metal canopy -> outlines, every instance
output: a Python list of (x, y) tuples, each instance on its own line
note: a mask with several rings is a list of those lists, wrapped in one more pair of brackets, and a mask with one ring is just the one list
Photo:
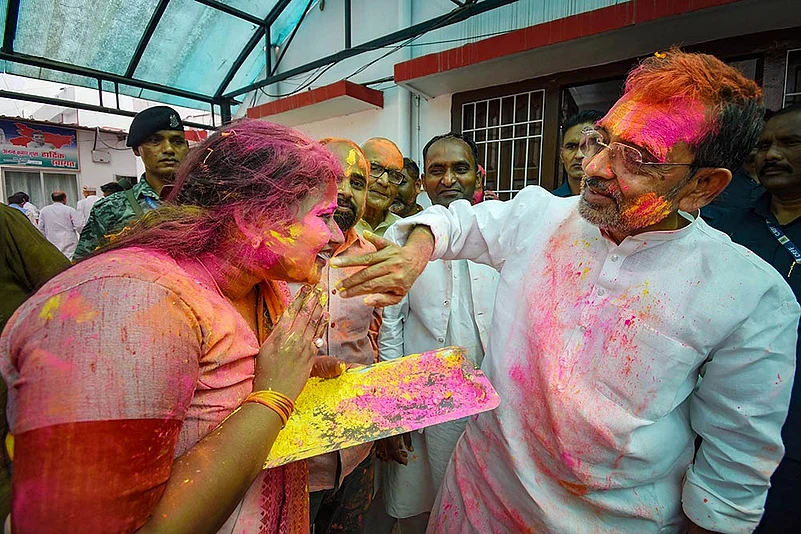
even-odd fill
[[(277, 68), (297, 29), (317, 0), (0, 0), (0, 28), (3, 32), (0, 50), (0, 66), (7, 73), (98, 89), (100, 106), (63, 101), (61, 105), (87, 106), (110, 113), (130, 115), (130, 111), (120, 110), (118, 97), (114, 106), (103, 102), (103, 91), (193, 108), (218, 110), (224, 122), (230, 120), (232, 108), (238, 105), (237, 97), (255, 89), (384, 46), (391, 45), (518, 0), (457, 0), (452, 11), (430, 20), (386, 35), (355, 48), (351, 46), (351, 0), (344, 0), (344, 41), (342, 50), (279, 74)], [(282, 45), (282, 52), (273, 65), (270, 46)]]

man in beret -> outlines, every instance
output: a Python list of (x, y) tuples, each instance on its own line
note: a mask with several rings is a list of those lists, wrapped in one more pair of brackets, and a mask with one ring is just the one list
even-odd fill
[(82, 232), (73, 259), (77, 261), (87, 256), (99, 246), (103, 244), (107, 235), (119, 232), (127, 222), (148, 210), (158, 207), (161, 203), (160, 195), (165, 184), (172, 182), (175, 170), (188, 151), (182, 120), (176, 111), (166, 106), (156, 106), (145, 110), (136, 115), (132, 122), (126, 144), (133, 149), (134, 154), (141, 158), (145, 168), (143, 178), (129, 190), (119, 192), (98, 200), (93, 207)]

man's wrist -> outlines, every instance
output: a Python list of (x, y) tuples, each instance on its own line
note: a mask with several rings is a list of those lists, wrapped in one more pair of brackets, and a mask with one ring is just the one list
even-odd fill
[(425, 225), (417, 225), (412, 230), (407, 241), (405, 246), (413, 250), (416, 258), (423, 260), (425, 264), (430, 260), (434, 252), (435, 244), (435, 239), (433, 233), (429, 227)]

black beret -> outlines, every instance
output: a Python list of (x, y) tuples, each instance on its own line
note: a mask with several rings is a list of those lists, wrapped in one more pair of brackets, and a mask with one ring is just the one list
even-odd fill
[(138, 147), (149, 135), (161, 130), (184, 130), (184, 125), (178, 113), (173, 109), (167, 106), (156, 106), (144, 110), (137, 114), (132, 121), (126, 143), (127, 147)]

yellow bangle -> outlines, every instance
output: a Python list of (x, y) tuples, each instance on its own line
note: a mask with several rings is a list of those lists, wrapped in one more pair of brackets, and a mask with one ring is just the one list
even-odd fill
[(256, 402), (270, 408), (278, 414), (282, 421), (282, 425), (285, 426), (294, 408), (294, 402), (288, 397), (278, 392), (270, 390), (254, 391), (247, 396), (243, 403)]

